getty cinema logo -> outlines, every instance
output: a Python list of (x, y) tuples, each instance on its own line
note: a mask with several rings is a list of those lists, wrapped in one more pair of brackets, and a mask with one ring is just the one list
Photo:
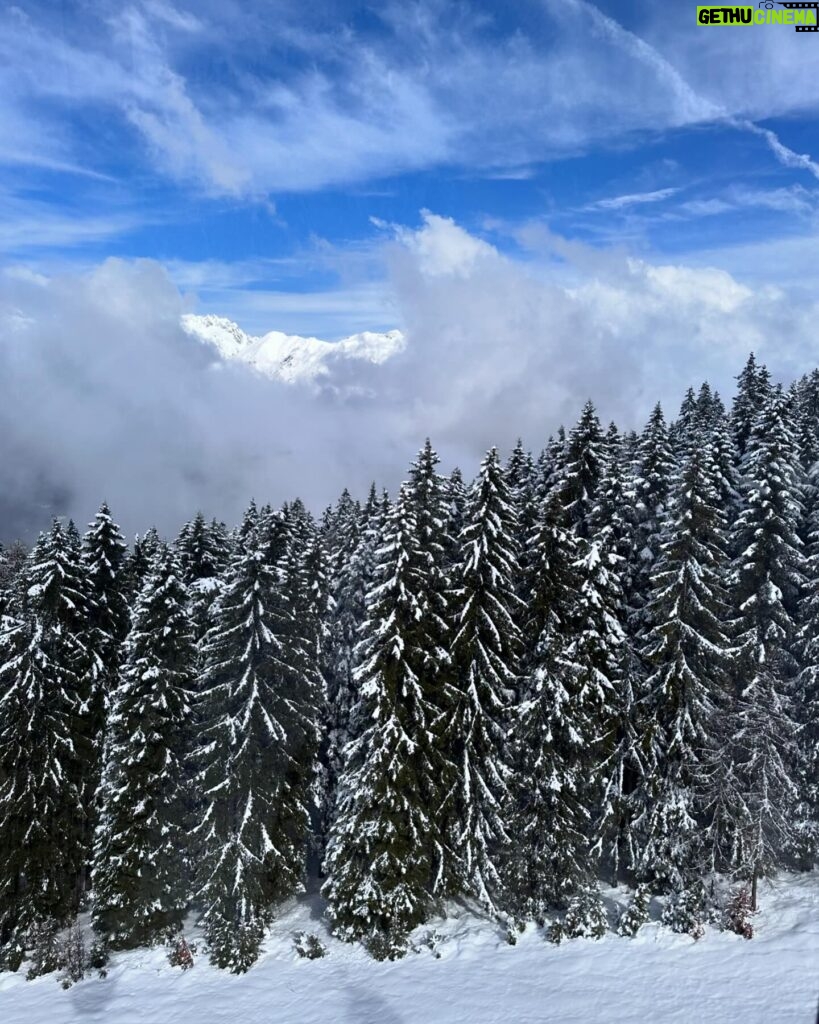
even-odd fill
[(755, 6), (723, 6), (713, 5), (697, 7), (697, 20), (699, 25), (767, 25), (776, 24), (793, 25), (797, 32), (819, 32), (819, 0), (808, 2), (779, 2), (775, 3), (764, 0)]

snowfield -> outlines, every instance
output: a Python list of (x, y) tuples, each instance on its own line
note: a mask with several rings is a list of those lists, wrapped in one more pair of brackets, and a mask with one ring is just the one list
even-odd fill
[[(420, 950), (395, 963), (376, 963), (359, 947), (342, 944), (328, 937), (317, 898), (291, 905), (274, 925), (260, 961), (243, 977), (212, 969), (202, 955), (187, 973), (168, 966), (163, 949), (120, 954), (112, 961), (107, 979), (91, 978), (63, 991), (52, 976), (26, 982), (23, 973), (0, 975), (0, 1021), (4, 1024), (173, 1024), (335, 1024), (542, 1024), (656, 1022), (771, 1024), (814, 1024), (819, 993), (819, 875), (779, 877), (760, 886), (761, 910), (754, 921), (757, 934), (752, 941), (711, 929), (698, 941), (672, 933), (653, 922), (631, 940), (611, 934), (599, 942), (577, 939), (555, 948), (532, 926), (511, 947), (503, 931), (467, 909), (454, 907), (450, 918), (419, 928), (413, 936)], [(327, 946), (327, 957), (317, 960), (299, 959), (292, 946), (295, 932), (316, 933)], [(603, 893), (612, 915), (628, 897), (622, 889)], [(434, 950), (425, 943), (435, 933)]]

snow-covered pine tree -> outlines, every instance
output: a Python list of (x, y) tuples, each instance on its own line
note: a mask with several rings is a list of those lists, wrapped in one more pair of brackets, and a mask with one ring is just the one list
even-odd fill
[(294, 640), (293, 612), (287, 601), (277, 569), (269, 564), (270, 533), (249, 528), (232, 558), (224, 590), (213, 612), (213, 625), (206, 639), (201, 703), (202, 741), (195, 755), (205, 810), (195, 833), (199, 849), (197, 888), (212, 961), (237, 973), (247, 970), (257, 958), (264, 931), (277, 903), (302, 889), (309, 824), (309, 796), (315, 772), (317, 743), (315, 680), (303, 671), (301, 647)]
[(580, 765), (570, 692), (566, 686), (562, 657), (577, 625), (573, 620), (578, 582), (576, 566), (579, 548), (558, 490), (553, 490), (544, 502), (530, 547), (532, 554), (529, 590), (524, 599), (524, 653), (521, 664), (522, 696), (513, 730), (515, 774), (511, 788), (514, 799), (510, 814), (512, 842), (503, 868), (510, 908), (518, 919), (542, 920), (549, 907), (565, 907), (572, 894), (588, 879), (588, 810), (581, 797)]
[(309, 807), (311, 822), (310, 851), (321, 858), (328, 803), (326, 770), (316, 742), (327, 735), (323, 728), (327, 709), (326, 678), (329, 673), (329, 629), (332, 606), (329, 594), (324, 549), (314, 523), (299, 500), (287, 507), (286, 515), (288, 530), (287, 547), (279, 575), (280, 584), (288, 613), (283, 637), (287, 650), (287, 661), (294, 679), (298, 679), (306, 710), (314, 724), (309, 749), (298, 755), (299, 759), (307, 756), (313, 763), (313, 770), (305, 791), (305, 801)]
[(208, 627), (208, 617), (211, 606), (218, 595), (221, 577), (227, 565), (230, 554), (230, 546), (226, 528), (214, 519), (209, 524), (201, 511), (181, 529), (176, 546), (184, 581), (189, 593), (191, 620), (197, 642), (201, 642)]
[(714, 423), (723, 420), (726, 416), (726, 410), (718, 392), (713, 391), (709, 383), (705, 381), (701, 386), (697, 395), (696, 404), (696, 420), (699, 428), (708, 431)]
[[(745, 508), (733, 527), (733, 550), (738, 552), (734, 567), (734, 591), (739, 613), (734, 669), (736, 694), (724, 757), (730, 760), (722, 775), (736, 780), (734, 836), (724, 844), (734, 851), (734, 867), (752, 879), (754, 889), (758, 877), (775, 869), (794, 840), (793, 806), (796, 799), (795, 771), (798, 761), (791, 697), (797, 665), (792, 652), (797, 630), (795, 618), (798, 595), (803, 584), (804, 557), (797, 529), (801, 512), (801, 491), (798, 452), (785, 396), (778, 387), (771, 391), (757, 415), (749, 439), (743, 468)], [(723, 834), (731, 832), (731, 821), (722, 828)]]
[(797, 781), (799, 790), (798, 803), (795, 813), (795, 858), (800, 867), (810, 869), (819, 854), (819, 495), (812, 489), (810, 496), (812, 507), (807, 528), (808, 546), (805, 567), (806, 584), (802, 593), (799, 608), (799, 628), (796, 647), (801, 668), (795, 684), (794, 716), (798, 727), (798, 760)]
[(127, 549), (121, 531), (113, 520), (107, 503), (103, 503), (84, 538), (83, 560), (91, 596), (91, 620), (86, 626), (97, 633), (96, 648), (101, 659), (106, 683), (110, 686), (115, 683), (119, 665), (119, 649), (128, 631), (129, 613), (124, 589), (123, 570)]
[(160, 539), (156, 527), (151, 527), (142, 537), (136, 536), (131, 552), (127, 555), (122, 568), (122, 580), (125, 597), (129, 608), (134, 602), (152, 569), (153, 561), (161, 545)]
[[(460, 539), (451, 534), (449, 481), (438, 473), (439, 458), (428, 439), (410, 468), (408, 487), (415, 517), (416, 547), (419, 566), (417, 596), (422, 617), (417, 626), (429, 639), (427, 651), (420, 649), (412, 664), (431, 714), (428, 728), (436, 741), (431, 756), (436, 784), (431, 812), (439, 821), (447, 818), (451, 812), (450, 802), (454, 796), (456, 771), (447, 754), (444, 737), (459, 702), (459, 693), (454, 685), (454, 671), (450, 651), (452, 644), (451, 590), (452, 582), (449, 558)], [(450, 848), (442, 843), (436, 854), (438, 861), (434, 890), (436, 895), (458, 891), (457, 870)]]
[(610, 876), (614, 885), (620, 881), (623, 870), (635, 861), (635, 821), (640, 815), (640, 806), (635, 796), (639, 784), (648, 770), (648, 760), (641, 746), (644, 720), (640, 700), (643, 670), (630, 643), (625, 643), (622, 666), (614, 697), (607, 711), (609, 731), (605, 738), (605, 752), (597, 771), (600, 780), (599, 793), (592, 831), (593, 840), (592, 853), (596, 861)]
[(722, 509), (726, 523), (733, 524), (741, 511), (742, 503), (740, 474), (738, 468), (738, 458), (731, 431), (731, 425), (717, 396), (712, 409), (712, 415), (707, 419), (703, 419), (701, 429), (709, 445), (714, 466), (716, 470), (715, 486), (718, 507)]
[(518, 439), (505, 468), (506, 478), (513, 504), (517, 513), (518, 527), (516, 539), (519, 555), (519, 565), (521, 580), (526, 574), (525, 564), (528, 554), (528, 544), (538, 516), (537, 473), (531, 453), (524, 449), (522, 440)]
[(24, 607), (16, 620), (4, 620), (0, 638), (0, 940), (20, 939), (27, 928), (38, 922), (63, 922), (75, 914), (83, 888), (87, 848), (86, 782), (95, 755), (88, 716), (89, 699), (102, 665), (87, 641), (88, 602), (78, 552), (57, 520), (48, 534), (41, 535), (23, 570)]
[(745, 366), (737, 378), (737, 392), (733, 403), (731, 415), (731, 424), (735, 446), (739, 457), (744, 456), (757, 416), (770, 394), (772, 386), (769, 372), (765, 366), (757, 364), (755, 356), (751, 353)]
[(803, 473), (813, 487), (817, 486), (817, 476), (819, 476), (819, 368), (800, 379), (797, 391), (796, 420), (796, 438), (798, 442)]
[(277, 574), (281, 574), (286, 557), (291, 536), (290, 524), (288, 520), (289, 507), (285, 504), (282, 508), (274, 509), (270, 504), (266, 504), (259, 510), (253, 544), (262, 551), (266, 564), (275, 570)]
[(691, 436), (686, 460), (663, 535), (659, 558), (655, 562), (647, 611), (653, 626), (643, 643), (642, 656), (649, 670), (641, 708), (645, 731), (639, 745), (648, 764), (633, 799), (642, 807), (636, 823), (635, 873), (642, 879), (678, 892), (701, 874), (700, 848), (706, 799), (708, 751), (713, 751), (717, 742), (716, 715), (727, 699), (729, 687), (729, 641), (723, 625), (730, 612), (724, 586), (727, 560), (726, 524), (718, 502), (717, 482), (719, 473), (704, 435), (699, 431)]
[(401, 956), (409, 931), (428, 916), (443, 861), (443, 839), (436, 813), (442, 802), (441, 759), (434, 734), (440, 709), (429, 701), (430, 692), (435, 693), (435, 666), (448, 660), (436, 634), (427, 632), (440, 613), (427, 607), (428, 567), (419, 542), (417, 494), (405, 483), (391, 515), (379, 557), (376, 582), (368, 594), (366, 620), (356, 673), (360, 706), (356, 713), (364, 730), (346, 746), (335, 815), (327, 847), (325, 892), (335, 933), (347, 940), (362, 939), (376, 958)]
[(538, 460), (537, 469), (537, 494), (540, 501), (544, 500), (552, 489), (562, 487), (567, 455), (567, 440), (564, 427), (561, 425), (554, 437), (550, 436), (545, 447)]
[(596, 813), (608, 777), (603, 770), (604, 764), (613, 751), (621, 724), (624, 681), (628, 672), (629, 647), (624, 628), (624, 599), (619, 580), (619, 557), (610, 549), (610, 538), (603, 532), (587, 540), (581, 539), (574, 568), (577, 585), (572, 614), (573, 629), (569, 641), (561, 654), (561, 671), (570, 700), (569, 719), (577, 766), (578, 796), (590, 817)]
[(229, 552), (234, 553), (238, 549), (254, 548), (258, 546), (258, 536), (261, 518), (255, 499), (251, 500), (243, 515), (241, 522), (235, 530)]
[(594, 507), (599, 483), (605, 467), (606, 457), (606, 447), (604, 435), (593, 403), (587, 400), (582, 411), (580, 419), (569, 435), (566, 447), (562, 487), (562, 497), (567, 509), (570, 524), (578, 536), (586, 538), (590, 535), (589, 520)]
[(113, 520), (107, 503), (103, 503), (84, 538), (82, 560), (85, 573), (85, 585), (89, 594), (88, 611), (85, 627), (91, 646), (100, 656), (101, 670), (91, 690), (88, 708), (88, 726), (93, 762), (88, 765), (84, 795), (87, 819), (87, 841), (90, 849), (99, 808), (99, 787), (106, 720), (111, 694), (117, 685), (121, 648), (129, 627), (130, 616), (127, 601), (124, 567), (127, 549), (120, 530)]
[(634, 512), (635, 523), (632, 562), (627, 573), (631, 590), (627, 597), (628, 604), (633, 609), (631, 631), (634, 636), (641, 635), (649, 625), (641, 611), (649, 592), (653, 565), (659, 554), (662, 531), (665, 521), (675, 468), (675, 463), (661, 406), (657, 403), (639, 440), (636, 456), (633, 488), (635, 505)]
[(456, 466), (448, 478), (447, 485), (447, 504), (448, 518), (447, 535), (450, 541), (450, 545), (445, 562), (445, 570), (451, 574), (460, 557), (460, 537), (464, 524), (467, 493), (461, 470)]
[(698, 410), (697, 399), (693, 388), (689, 387), (686, 392), (678, 416), (669, 429), (669, 442), (677, 462), (681, 462), (685, 459), (692, 444), (698, 427)]
[(632, 549), (634, 524), (629, 509), (631, 500), (630, 493), (633, 483), (630, 476), (623, 440), (615, 424), (611, 423), (605, 435), (605, 463), (588, 521), (591, 534), (605, 538), (608, 550), (620, 558), (619, 573), (623, 590), (627, 593), (626, 560)]
[(24, 543), (19, 540), (5, 546), (0, 546), (0, 617), (6, 614), (11, 614), (22, 606), (21, 594), (23, 571), (28, 555), (28, 549)]
[(176, 549), (185, 582), (189, 585), (204, 579), (214, 579), (224, 568), (225, 551), (217, 538), (213, 536), (211, 525), (206, 520), (203, 513), (199, 511), (192, 520), (184, 525), (176, 542)]
[(517, 552), (515, 547), (516, 517), (497, 450), (493, 447), (483, 460), (479, 474), (469, 492), (453, 598), (454, 628), (453, 652), (459, 697), (457, 710), (449, 725), (446, 741), (447, 759), (459, 767), (451, 839), (460, 863), (460, 890), (478, 899), (489, 911), (503, 910), (504, 900), (501, 870), (512, 840), (507, 829), (511, 800), (509, 785), (513, 774), (509, 732), (517, 696), (520, 635), (516, 624), (519, 600), (516, 595)]
[[(330, 627), (328, 640), (327, 689), (328, 710), (326, 763), (328, 798), (332, 805), (342, 762), (342, 750), (351, 737), (350, 718), (355, 701), (355, 689), (353, 681), (354, 650), (358, 640), (358, 633), (365, 616), (365, 593), (368, 573), (373, 572), (374, 552), (380, 544), (377, 492), (373, 483), (363, 512), (345, 488), (323, 530), (323, 538), (327, 555), (327, 570), (331, 609)], [(362, 543), (363, 523), (367, 523), (366, 538)]]
[(95, 929), (110, 948), (131, 948), (163, 941), (180, 928), (189, 895), (186, 806), (187, 802), (184, 762), (192, 740), (191, 704), (195, 651), (183, 570), (174, 553), (165, 547), (159, 551), (134, 608), (132, 628), (126, 641), (118, 685), (113, 695), (107, 733), (101, 797), (101, 812), (94, 843), (92, 916)]

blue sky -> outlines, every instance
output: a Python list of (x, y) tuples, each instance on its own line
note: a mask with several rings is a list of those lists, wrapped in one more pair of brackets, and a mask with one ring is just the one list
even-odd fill
[(431, 2), (383, 4), (144, 0), (129, 4), (90, 0), (23, 0), (0, 11), (0, 252), (4, 265), (47, 274), (96, 265), (109, 256), (157, 259), (194, 308), (233, 317), (251, 332), (274, 328), (335, 338), (355, 330), (392, 327), (401, 315), (388, 291), (385, 250), (403, 229), (419, 229), (423, 209), (446, 218), (522, 265), (561, 259), (528, 244), (537, 231), (602, 252), (619, 250), (656, 264), (717, 267), (754, 286), (815, 282), (819, 143), (819, 38), (786, 27), (700, 28), (691, 3), (548, 0), (508, 4)]

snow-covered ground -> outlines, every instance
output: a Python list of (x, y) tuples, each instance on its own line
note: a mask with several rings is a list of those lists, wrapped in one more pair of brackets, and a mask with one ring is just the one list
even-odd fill
[[(574, 940), (555, 948), (533, 927), (509, 947), (502, 931), (466, 910), (418, 930), (415, 937), (421, 950), (395, 963), (375, 963), (360, 949), (328, 938), (317, 900), (307, 900), (291, 907), (275, 924), (261, 960), (247, 975), (238, 977), (211, 968), (202, 956), (187, 973), (169, 966), (161, 949), (118, 955), (106, 980), (90, 979), (63, 991), (52, 976), (26, 983), (22, 974), (0, 976), (0, 1021), (4, 1024), (172, 1024), (447, 1024), (568, 1024), (572, 1022), (678, 1022), (688, 1024), (814, 1024), (819, 993), (819, 875), (787, 877), (763, 884), (754, 940), (710, 930), (698, 941), (671, 933), (657, 924), (647, 925), (635, 939)], [(326, 958), (312, 961), (296, 957), (292, 936), (300, 930), (319, 935), (329, 948)], [(422, 941), (437, 932), (435, 952)], [(607, 901), (624, 899), (624, 894), (608, 890)]]

